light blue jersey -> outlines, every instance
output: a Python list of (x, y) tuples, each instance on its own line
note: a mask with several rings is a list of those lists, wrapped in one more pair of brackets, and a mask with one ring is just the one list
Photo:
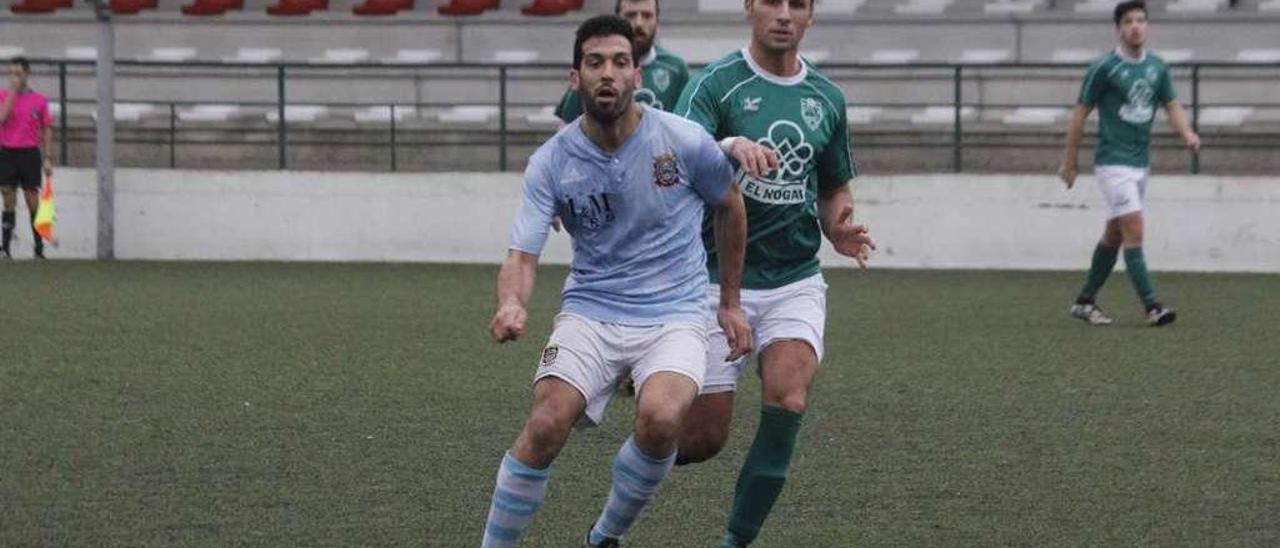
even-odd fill
[(559, 215), (572, 238), (573, 258), (562, 296), (562, 311), (599, 321), (629, 325), (652, 325), (676, 322), (704, 324), (706, 313), (702, 304), (707, 284), (705, 253), (700, 234), (705, 204), (720, 204), (732, 182), (732, 167), (710, 135), (690, 121), (646, 106), (636, 131), (610, 156), (589, 140), (581, 127), (582, 117), (564, 127), (532, 156), (525, 174), (523, 201), (512, 228), (511, 249), (540, 255), (554, 215)]

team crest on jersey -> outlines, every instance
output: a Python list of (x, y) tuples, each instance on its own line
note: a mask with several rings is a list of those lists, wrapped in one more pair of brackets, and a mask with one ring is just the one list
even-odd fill
[(659, 92), (665, 92), (669, 87), (671, 83), (671, 76), (669, 72), (660, 68), (656, 68), (652, 71), (653, 81)]
[(675, 157), (669, 152), (656, 156), (654, 163), (654, 181), (657, 186), (662, 187), (668, 187), (673, 186), (678, 183), (680, 177), (678, 164)]
[(558, 356), (558, 346), (554, 345), (550, 345), (545, 347), (541, 355), (539, 367), (545, 367), (553, 365)]
[(810, 97), (801, 98), (801, 114), (804, 121), (809, 128), (813, 131), (817, 131), (823, 120), (823, 110), (821, 105), (818, 100)]

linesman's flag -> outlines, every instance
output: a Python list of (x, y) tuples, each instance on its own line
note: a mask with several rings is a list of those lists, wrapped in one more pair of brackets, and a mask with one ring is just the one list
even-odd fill
[(54, 243), (54, 235), (53, 231), (56, 212), (53, 196), (53, 185), (51, 177), (46, 177), (45, 183), (40, 196), (37, 212), (34, 223), (34, 229), (37, 234), (47, 242)]

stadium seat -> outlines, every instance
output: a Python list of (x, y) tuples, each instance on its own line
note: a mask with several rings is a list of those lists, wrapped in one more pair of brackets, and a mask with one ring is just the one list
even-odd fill
[(70, 60), (96, 60), (97, 56), (97, 48), (90, 46), (72, 46), (65, 49), (65, 57)]
[[(328, 108), (320, 105), (286, 105), (284, 109), (286, 121), (291, 123), (296, 122), (314, 122), (321, 117), (328, 113)], [(266, 120), (271, 123), (277, 123), (279, 120), (279, 113), (277, 109), (272, 109), (265, 113)]]
[(948, 7), (952, 4), (953, 0), (906, 0), (908, 1), (894, 6), (894, 13), (902, 15), (942, 15)]
[(987, 14), (1026, 14), (1035, 12), (1042, 2), (1039, 0), (995, 0), (984, 5), (983, 12)]
[(1007, 60), (1010, 54), (1008, 50), (1000, 49), (965, 49), (957, 60), (963, 63), (999, 63)]
[(16, 14), (40, 14), (51, 13), (59, 9), (72, 7), (72, 0), (21, 0), (10, 5), (10, 11)]
[(1261, 12), (1280, 12), (1280, 0), (1267, 0), (1269, 1), (1262, 2), (1258, 4), (1258, 10)]
[(352, 8), (352, 13), (356, 15), (369, 16), (381, 16), (394, 15), (401, 11), (413, 9), (414, 4), (414, 0), (364, 0), (361, 4), (357, 5)]
[(279, 60), (282, 56), (282, 50), (277, 48), (240, 48), (235, 56), (225, 58), (227, 62), (250, 63), (269, 63)]
[(1100, 53), (1094, 50), (1082, 49), (1060, 49), (1053, 52), (1051, 56), (1052, 61), (1063, 63), (1076, 63), (1091, 62), (1100, 56)]
[[(113, 114), (116, 121), (123, 122), (138, 122), (142, 117), (151, 113), (155, 110), (155, 106), (151, 104), (141, 103), (115, 103), (113, 106)], [(97, 118), (97, 113), (96, 109), (90, 113), (91, 118), (96, 122)]]
[(521, 13), (527, 16), (556, 16), (565, 15), (576, 9), (581, 9), (583, 1), (577, 0), (534, 0), (532, 3), (521, 8)]
[[(390, 122), (392, 118), (392, 108), (389, 106), (375, 106), (355, 111), (353, 116), (355, 121), (365, 123), (383, 123)], [(416, 112), (416, 108), (408, 106), (397, 106), (394, 110), (396, 122), (400, 121)]]
[(239, 113), (240, 107), (235, 105), (198, 105), (188, 110), (177, 112), (178, 119), (185, 122), (226, 122), (232, 117)]
[(328, 63), (335, 64), (358, 63), (367, 60), (370, 56), (368, 50), (355, 48), (336, 48), (332, 49), (325, 49), (323, 57), (312, 59), (308, 62), (315, 63)]
[(1203, 126), (1239, 126), (1243, 124), (1246, 119), (1254, 113), (1254, 108), (1250, 107), (1209, 107), (1201, 110), (1198, 119), (1198, 123)]
[(231, 10), (240, 10), (244, 8), (243, 0), (196, 0), (191, 4), (182, 6), (181, 11), (184, 15), (197, 16), (211, 16), (222, 15)]
[(811, 63), (816, 65), (821, 64), (831, 58), (831, 51), (823, 49), (821, 50), (803, 50), (799, 52), (802, 58)]
[(488, 10), (498, 9), (499, 5), (498, 0), (451, 0), (448, 4), (437, 8), (437, 13), (447, 16), (472, 15), (478, 15), (483, 13)]
[(909, 63), (918, 59), (920, 55), (919, 50), (911, 49), (886, 49), (873, 51), (868, 62), (882, 64), (894, 64)]
[(402, 49), (397, 51), (396, 56), (392, 58), (382, 59), (381, 62), (391, 64), (420, 64), (436, 62), (440, 60), (443, 56), (441, 50), (431, 49)]
[(1121, 0), (1088, 0), (1078, 3), (1074, 7), (1074, 11), (1078, 13), (1104, 13), (1113, 12), (1115, 5)]
[(1238, 51), (1237, 60), (1241, 62), (1254, 63), (1273, 63), (1280, 62), (1280, 49), (1246, 49)]
[(494, 52), (491, 60), (498, 63), (517, 64), (532, 63), (537, 61), (540, 56), (539, 52), (535, 50), (499, 50)]
[(499, 110), (497, 106), (487, 105), (459, 105), (440, 113), (438, 117), (441, 122), (457, 124), (480, 124), (487, 123), (490, 119), (498, 114)]
[(853, 124), (869, 124), (874, 122), (882, 114), (884, 109), (881, 107), (849, 107), (845, 110), (848, 123)]
[(741, 38), (678, 38), (668, 37), (660, 39), (660, 44), (665, 48), (674, 52), (684, 58), (687, 62), (695, 64), (708, 63), (716, 60), (728, 53), (739, 50), (747, 44), (746, 40)]
[(1195, 51), (1190, 49), (1170, 48), (1172, 49), (1161, 49), (1154, 52), (1168, 63), (1179, 63), (1188, 62), (1194, 60), (1195, 55)]
[(158, 5), (157, 0), (110, 0), (109, 6), (112, 13), (119, 15), (130, 15), (137, 14), (146, 9), (155, 9)]
[[(866, 0), (824, 0), (814, 5), (814, 13), (820, 15), (843, 15), (847, 16), (855, 14), (866, 2)], [(736, 3), (736, 13), (742, 13), (744, 4), (740, 1)]]
[(1002, 122), (1007, 125), (1051, 125), (1057, 123), (1059, 119), (1067, 113), (1067, 109), (1059, 107), (1021, 107), (1003, 116)]
[[(955, 119), (955, 108), (952, 106), (931, 106), (924, 109), (924, 110), (912, 115), (910, 119), (912, 124), (918, 125), (949, 124), (953, 123)], [(961, 108), (961, 119), (969, 119), (973, 118), (977, 111), (972, 107), (966, 106)]]
[(1176, 0), (1166, 4), (1166, 10), (1170, 12), (1181, 13), (1211, 13), (1219, 11), (1227, 2), (1227, 0)]
[(23, 55), (25, 48), (17, 46), (0, 45), (0, 58), (7, 59)]
[(179, 47), (158, 47), (152, 49), (149, 55), (143, 58), (147, 60), (177, 62), (191, 60), (197, 57), (197, 50), (193, 48)]
[(270, 5), (266, 8), (266, 12), (270, 15), (279, 16), (299, 16), (308, 15), (314, 11), (323, 11), (328, 9), (328, 0), (279, 0), (277, 4)]
[(556, 126), (561, 122), (560, 118), (555, 114), (556, 106), (545, 106), (537, 111), (526, 115), (525, 120), (529, 123), (535, 125), (545, 125)]

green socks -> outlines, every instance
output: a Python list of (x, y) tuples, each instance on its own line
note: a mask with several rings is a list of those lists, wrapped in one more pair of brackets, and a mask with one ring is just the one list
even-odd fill
[(734, 548), (746, 546), (755, 539), (784, 485), (801, 423), (802, 414), (767, 405), (762, 407), (760, 424), (736, 485), (734, 503), (726, 534), (721, 544), (722, 548)]
[(1124, 258), (1128, 275), (1136, 291), (1144, 306), (1149, 309), (1156, 304), (1154, 288), (1148, 273), (1142, 247), (1124, 249)]
[(1103, 286), (1113, 269), (1118, 258), (1119, 248), (1103, 246), (1100, 242), (1095, 248), (1086, 281), (1077, 300), (1077, 305), (1092, 302), (1097, 293)]

